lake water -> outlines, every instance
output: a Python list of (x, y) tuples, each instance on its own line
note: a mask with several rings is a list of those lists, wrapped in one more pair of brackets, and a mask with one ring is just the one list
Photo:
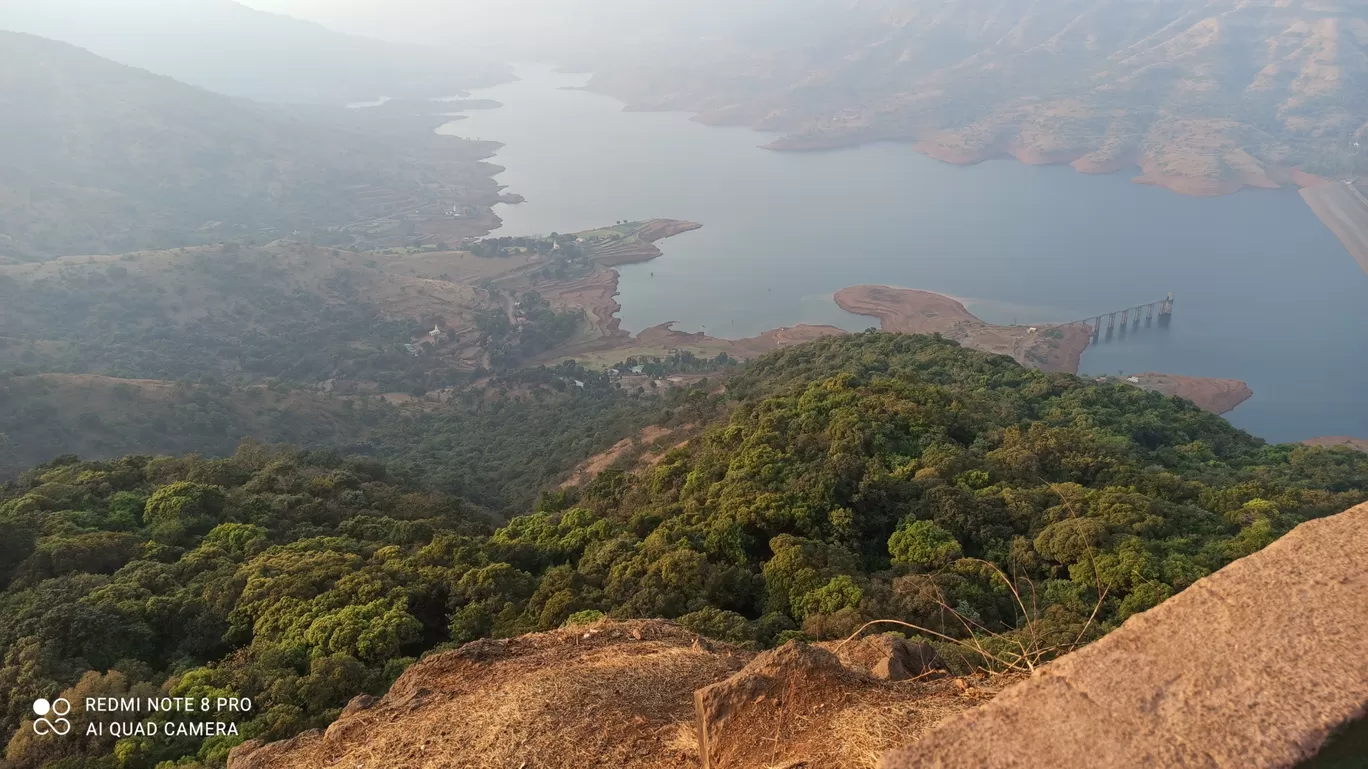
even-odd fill
[(1201, 200), (1130, 182), (1131, 173), (1085, 176), (1065, 167), (1032, 167), (1008, 159), (957, 168), (891, 143), (818, 153), (778, 153), (758, 148), (771, 137), (748, 129), (706, 127), (679, 113), (632, 113), (612, 98), (572, 89), (586, 78), (529, 68), (521, 81), (475, 93), (504, 103), (438, 130), (505, 143), (494, 161), (508, 168), (498, 179), (529, 202), (497, 209), (507, 234), (567, 232), (628, 220), (662, 217), (695, 220), (705, 228), (661, 242), (663, 258), (621, 269), (622, 327), (635, 331), (671, 320), (681, 329), (736, 339), (786, 324), (823, 323), (858, 331), (878, 321), (842, 312), (830, 298), (840, 288), (865, 282), (923, 289), (955, 296), (980, 318), (996, 323), (1061, 323), (1157, 300), (1172, 290), (1178, 297), (1172, 325), (1090, 348), (1083, 360), (1084, 374), (1153, 371), (1246, 380), (1256, 396), (1227, 416), (1235, 424), (1269, 440), (1286, 441), (1321, 435), (1368, 436), (1368, 342), (1368, 277), (1291, 188)]

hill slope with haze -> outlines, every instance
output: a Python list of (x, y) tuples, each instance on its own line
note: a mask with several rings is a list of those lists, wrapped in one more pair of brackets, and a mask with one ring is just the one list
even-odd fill
[[(409, 215), (409, 220), (394, 221), (391, 230), (424, 218), (459, 234), (482, 234), (493, 220), (477, 216), (498, 196), (492, 166), (478, 162), (495, 146), (434, 135), (431, 129), (447, 117), (413, 117), (408, 130), (372, 127), (349, 110), (292, 110), (233, 99), (106, 60), (72, 46), (22, 34), (0, 32), (0, 259), (30, 261), (64, 255), (115, 252), (244, 238), (270, 238), (295, 231), (349, 244), (351, 236), (323, 231), (362, 221), (375, 230), (390, 215)], [(443, 215), (446, 209), (467, 205), (475, 215), (469, 224)]]
[(1097, 172), (1140, 165), (1144, 179), (1197, 195), (1230, 192), (1244, 185), (1267, 186), (1295, 179), (1291, 167), (1335, 177), (1362, 172), (1365, 164), (1355, 144), (1368, 129), (1368, 4), (1358, 0), (1173, 0), (1166, 2), (1113, 2), (1088, 0), (1024, 3), (1011, 0), (868, 0), (852, 3), (843, 21), (800, 41), (771, 47), (720, 46), (709, 56), (694, 51), (675, 60), (608, 69), (594, 81), (594, 88), (622, 96), (637, 108), (696, 110), (708, 122), (750, 124), (788, 134), (771, 145), (781, 149), (817, 149), (880, 140), (913, 140), (930, 155), (953, 162), (972, 162), (1009, 153), (1029, 162), (1072, 162), (1081, 170)]
[(341, 104), (387, 97), (447, 97), (469, 88), (490, 85), (510, 78), (507, 69), (446, 47), (399, 44), (339, 33), (308, 21), (260, 11), (230, 0), (10, 0), (0, 5), (0, 29), (29, 33), (78, 45), (104, 57), (229, 95), (270, 101)]

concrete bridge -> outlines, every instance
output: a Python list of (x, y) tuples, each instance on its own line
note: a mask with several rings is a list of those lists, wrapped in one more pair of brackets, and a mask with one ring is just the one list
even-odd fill
[(1175, 299), (1173, 293), (1169, 293), (1165, 298), (1159, 300), (1069, 323), (1063, 325), (1083, 325), (1091, 331), (1092, 341), (1096, 342), (1103, 338), (1103, 333), (1108, 340), (1115, 334), (1124, 335), (1131, 331), (1138, 329), (1143, 320), (1146, 327), (1153, 325), (1157, 316), (1159, 326), (1167, 326), (1171, 321)]

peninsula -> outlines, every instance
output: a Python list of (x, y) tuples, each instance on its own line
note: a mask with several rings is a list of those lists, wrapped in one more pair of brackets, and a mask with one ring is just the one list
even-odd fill
[(1253, 392), (1245, 382), (1239, 380), (1196, 377), (1149, 372), (1134, 375), (1125, 381), (1143, 389), (1192, 401), (1202, 408), (1217, 414), (1226, 414), (1253, 396)]
[(1000, 326), (987, 323), (974, 316), (959, 302), (949, 297), (931, 292), (874, 285), (860, 285), (839, 290), (834, 296), (836, 303), (847, 312), (879, 318), (884, 331), (920, 334), (939, 334), (973, 349), (1010, 356), (1025, 366), (1052, 372), (1077, 373), (1082, 355), (1089, 343), (1089, 331), (1078, 325), (1027, 327), (1023, 326)]
[[(976, 350), (1010, 356), (1024, 366), (1050, 371), (1077, 374), (1082, 355), (1090, 343), (1089, 331), (1081, 325), (1002, 326), (986, 323), (975, 316), (953, 298), (931, 292), (874, 285), (862, 285), (843, 289), (834, 295), (835, 302), (848, 312), (880, 318), (882, 330), (905, 333), (938, 334)], [(1254, 395), (1246, 383), (1237, 380), (1205, 378), (1157, 373), (1145, 373), (1118, 381), (1163, 394), (1184, 398), (1213, 413), (1222, 414), (1229, 412)]]
[(1301, 442), (1309, 446), (1332, 447), (1341, 447), (1348, 448), (1368, 453), (1368, 440), (1357, 438), (1342, 436), (1329, 436), (1309, 439)]

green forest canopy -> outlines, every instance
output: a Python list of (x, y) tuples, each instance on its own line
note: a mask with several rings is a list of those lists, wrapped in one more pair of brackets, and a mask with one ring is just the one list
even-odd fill
[[(1343, 450), (1267, 445), (1188, 403), (1124, 386), (1023, 369), (1007, 358), (972, 352), (939, 338), (869, 333), (819, 341), (766, 356), (731, 378), (726, 396), (694, 392), (716, 415), (701, 436), (645, 468), (612, 467), (582, 488), (545, 492), (534, 510), (500, 525), (475, 515), (462, 502), (396, 479), (379, 462), (247, 443), (230, 459), (128, 457), (108, 462), (55, 461), (0, 489), (0, 734), (10, 766), (139, 768), (166, 761), (221, 767), (233, 742), (250, 737), (277, 739), (330, 722), (353, 695), (381, 692), (417, 655), (447, 645), (550, 628), (588, 617), (667, 617), (725, 641), (765, 647), (801, 635), (831, 639), (871, 619), (898, 619), (956, 639), (974, 630), (989, 651), (1029, 639), (1043, 649), (1097, 636), (1233, 560), (1265, 546), (1301, 521), (1341, 511), (1368, 497), (1368, 455)], [(23, 725), (33, 700), (64, 691), (69, 699), (134, 692), (251, 698), (255, 706), (238, 737), (182, 741), (108, 737), (39, 743)]]

